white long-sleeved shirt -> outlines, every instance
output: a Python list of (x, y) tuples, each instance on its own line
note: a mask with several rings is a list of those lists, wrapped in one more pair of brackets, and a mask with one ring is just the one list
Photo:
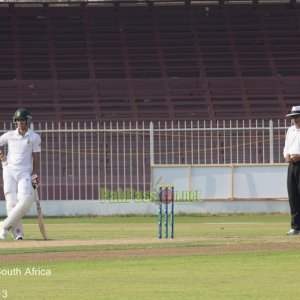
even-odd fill
[(283, 152), (284, 157), (288, 154), (300, 154), (300, 129), (296, 128), (294, 124), (293, 126), (289, 127), (289, 128), (286, 135), (285, 144)]

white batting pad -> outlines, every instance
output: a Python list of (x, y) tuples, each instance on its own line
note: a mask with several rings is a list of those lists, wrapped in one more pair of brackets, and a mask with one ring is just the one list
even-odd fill
[(15, 227), (22, 218), (29, 210), (31, 207), (34, 200), (34, 196), (30, 195), (26, 195), (23, 199), (19, 201), (16, 205), (11, 211), (7, 218), (3, 221), (3, 226), (5, 229), (9, 229)]
[[(7, 214), (9, 217), (13, 209), (16, 205), (18, 201), (17, 197), (17, 193), (13, 192), (11, 193), (7, 193), (5, 194), (6, 202), (6, 206)], [(23, 236), (24, 235), (23, 230), (23, 226), (21, 220), (19, 220), (16, 224), (11, 227), (11, 232), (14, 239), (19, 236)]]

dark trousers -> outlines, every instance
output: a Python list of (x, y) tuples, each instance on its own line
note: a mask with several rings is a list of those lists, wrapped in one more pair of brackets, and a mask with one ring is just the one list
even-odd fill
[(287, 179), (287, 185), (289, 201), (290, 208), (291, 214), (291, 228), (293, 229), (300, 230), (300, 162), (296, 163), (289, 163)]

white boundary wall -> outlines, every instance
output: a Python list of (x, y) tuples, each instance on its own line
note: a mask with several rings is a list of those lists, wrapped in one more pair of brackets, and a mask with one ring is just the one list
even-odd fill
[[(133, 214), (144, 215), (157, 215), (157, 205), (153, 203), (106, 203), (104, 204), (94, 200), (70, 200), (62, 201), (54, 200), (52, 201), (43, 201), (41, 205), (45, 216), (66, 216), (89, 215), (101, 216), (116, 215), (129, 215)], [(211, 201), (193, 202), (181, 202), (175, 203), (175, 214), (183, 213), (188, 214), (197, 214), (246, 213), (289, 213), (288, 201), (282, 200), (256, 201)], [(1, 216), (4, 216), (5, 210), (4, 202), (0, 203)], [(31, 216), (36, 216), (36, 210), (33, 205), (28, 215)]]
[[(152, 166), (152, 177), (153, 189), (157, 189), (160, 184), (173, 184), (177, 193), (186, 193), (187, 191), (200, 190), (196, 195), (201, 195), (201, 197), (192, 202), (175, 202), (175, 213), (197, 213), (201, 214), (214, 213), (289, 213), (289, 207), (287, 199), (286, 184), (286, 180), (287, 164), (262, 165), (249, 165), (195, 166), (189, 165), (171, 166)], [(155, 215), (157, 212), (157, 205), (149, 200), (141, 200), (137, 201), (129, 199), (126, 203), (105, 201), (89, 200), (42, 201), (43, 212), (47, 216), (104, 215), (148, 214)], [(36, 215), (35, 207), (33, 207), (28, 215)], [(4, 212), (4, 202), (0, 202), (0, 207), (1, 213)]]
[(228, 165), (154, 165), (152, 168), (152, 181), (155, 186), (158, 182), (161, 184), (172, 184), (179, 195), (183, 195), (189, 192), (201, 196), (195, 199), (199, 201), (208, 200), (267, 200), (271, 199), (276, 200), (280, 199), (287, 200), (287, 194), (286, 180), (287, 174), (287, 164), (232, 164)]

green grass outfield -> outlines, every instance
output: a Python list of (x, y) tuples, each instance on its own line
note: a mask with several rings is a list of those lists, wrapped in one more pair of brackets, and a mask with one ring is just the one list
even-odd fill
[(175, 240), (157, 240), (157, 218), (147, 216), (55, 218), (46, 218), (45, 221), (50, 241), (43, 241), (39, 232), (36, 219), (25, 219), (26, 241), (0, 241), (0, 299), (52, 300), (136, 299), (299, 299), (299, 286), (297, 280), (300, 269), (300, 236), (285, 236), (286, 232), (289, 228), (289, 215), (230, 215), (210, 216), (192, 215), (175, 217)]

